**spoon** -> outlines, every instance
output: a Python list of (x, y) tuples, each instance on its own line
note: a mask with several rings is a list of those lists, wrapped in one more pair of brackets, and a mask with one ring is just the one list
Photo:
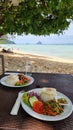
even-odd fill
[[(63, 102), (59, 102), (60, 105), (65, 106), (69, 105), (69, 103), (68, 102), (64, 103)], [(62, 97), (56, 97), (56, 101), (58, 102), (58, 99), (62, 99)], [(65, 100), (66, 100), (66, 99), (65, 98)]]
[(70, 104), (69, 103), (58, 103), (62, 106), (66, 106)]
[(19, 91), (18, 96), (14, 104), (10, 113), (12, 115), (17, 115), (18, 113), (19, 108), (20, 106), (21, 98), (24, 92), (24, 90), (20, 91), (20, 93)]

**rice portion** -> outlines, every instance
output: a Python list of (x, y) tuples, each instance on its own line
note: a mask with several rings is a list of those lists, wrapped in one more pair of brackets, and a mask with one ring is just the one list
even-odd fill
[(42, 88), (40, 93), (41, 99), (45, 102), (51, 100), (56, 99), (57, 93), (55, 88)]
[(8, 77), (6, 81), (7, 84), (11, 85), (15, 85), (16, 82), (20, 80), (19, 79), (18, 75), (12, 75), (8, 76)]

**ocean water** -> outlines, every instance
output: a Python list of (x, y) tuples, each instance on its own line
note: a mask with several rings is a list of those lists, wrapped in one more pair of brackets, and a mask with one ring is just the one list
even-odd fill
[(32, 44), (1, 44), (0, 46), (6, 49), (11, 48), (15, 49), (13, 50), (18, 50), (22, 52), (33, 54), (44, 56), (51, 57), (55, 57), (71, 60), (73, 60), (73, 45), (46, 45)]

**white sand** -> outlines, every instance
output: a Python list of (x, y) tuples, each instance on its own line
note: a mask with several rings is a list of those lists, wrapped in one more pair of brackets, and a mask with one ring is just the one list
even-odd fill
[(6, 72), (8, 70), (14, 71), (12, 70), (16, 71), (14, 70), (19, 71), (25, 71), (25, 65), (27, 60), (29, 60), (32, 64), (32, 72), (39, 72), (56, 73), (71, 74), (73, 75), (73, 61), (61, 59), (62, 58), (48, 57), (41, 56), (29, 54), (23, 53), (25, 54), (21, 54), (21, 52), (18, 53), (18, 51), (13, 52), (15, 53), (8, 53), (0, 52), (0, 54), (4, 55), (5, 63), (5, 68)]

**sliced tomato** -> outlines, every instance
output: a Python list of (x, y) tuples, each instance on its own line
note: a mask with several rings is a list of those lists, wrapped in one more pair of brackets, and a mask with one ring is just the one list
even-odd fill
[(33, 104), (32, 109), (36, 112), (40, 114), (43, 114), (44, 106), (42, 102), (40, 101), (35, 101)]

